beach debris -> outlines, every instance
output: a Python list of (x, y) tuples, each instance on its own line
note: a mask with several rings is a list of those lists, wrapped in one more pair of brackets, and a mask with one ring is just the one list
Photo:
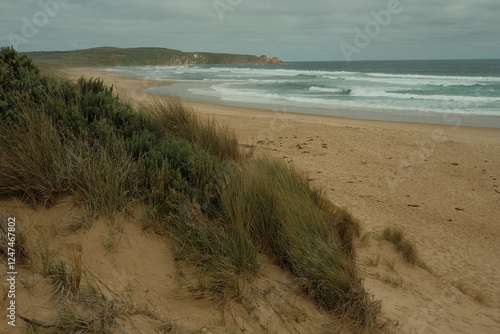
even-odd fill
[(456, 207), (455, 210), (460, 211), (464, 211), (464, 209), (462, 208)]
[(408, 204), (409, 207), (419, 207), (419, 205), (413, 204)]

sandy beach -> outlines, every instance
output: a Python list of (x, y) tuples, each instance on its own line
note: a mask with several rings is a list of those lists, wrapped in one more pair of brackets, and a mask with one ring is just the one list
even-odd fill
[[(498, 333), (500, 329), (500, 242), (500, 128), (460, 127), (460, 119), (454, 119), (454, 125), (442, 125), (362, 120), (187, 102), (198, 112), (234, 129), (242, 146), (254, 148), (257, 155), (269, 155), (288, 162), (307, 174), (312, 185), (322, 188), (332, 202), (347, 209), (362, 222), (364, 232), (371, 236), (358, 241), (358, 262), (367, 288), (382, 305), (383, 313), (405, 333)], [(113, 84), (118, 95), (134, 104), (153, 99), (144, 89), (169, 84), (164, 82), (140, 81), (90, 69), (62, 69), (60, 74), (74, 80), (80, 77), (100, 77), (108, 84)], [(430, 268), (431, 272), (409, 265), (394, 250), (391, 244), (377, 239), (376, 235), (389, 226), (400, 226), (414, 242), (422, 259)], [(371, 261), (375, 256), (381, 259), (375, 264)]]

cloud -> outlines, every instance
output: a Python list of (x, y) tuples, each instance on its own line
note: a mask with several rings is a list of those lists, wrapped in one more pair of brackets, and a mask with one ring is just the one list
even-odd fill
[[(21, 51), (44, 50), (62, 50), (103, 46), (133, 47), (140, 46), (154, 46), (174, 48), (189, 51), (201, 51), (264, 54), (281, 57), (286, 60), (344, 60), (339, 46), (342, 42), (353, 43), (357, 27), (362, 30), (374, 19), (371, 13), (387, 10), (388, 5), (398, 0), (361, 0), (353, 2), (345, 2), (338, 0), (317, 0), (313, 2), (290, 0), (265, 1), (261, 0), (171, 0), (167, 1), (151, 0), (138, 1), (128, 0), (86, 1), (81, 3), (74, 0), (42, 0), (38, 1), (20, 0), (3, 4), (0, 16), (0, 45), (10, 45), (9, 34), (22, 36), (23, 20), (32, 20), (34, 15), (43, 9), (40, 5), (56, 1), (68, 1), (47, 24), (40, 28), (38, 33), (26, 43), (18, 44)], [(500, 19), (500, 3), (496, 0), (422, 0), (418, 1), (400, 0), (401, 12), (391, 16), (390, 24), (381, 27), (380, 31), (359, 54), (354, 55), (355, 59), (458, 58), (497, 58), (500, 53)]]

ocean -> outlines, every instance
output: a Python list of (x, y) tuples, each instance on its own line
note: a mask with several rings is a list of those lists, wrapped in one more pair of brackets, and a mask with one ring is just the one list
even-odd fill
[(457, 123), (469, 125), (500, 127), (500, 60), (419, 60), (413, 61), (300, 62), (288, 62), (282, 65), (200, 66), (124, 67), (104, 70), (139, 79), (173, 81), (178, 82), (170, 86), (151, 88), (150, 92), (161, 95), (172, 95), (196, 101), (275, 110), (368, 119), (440, 123)]

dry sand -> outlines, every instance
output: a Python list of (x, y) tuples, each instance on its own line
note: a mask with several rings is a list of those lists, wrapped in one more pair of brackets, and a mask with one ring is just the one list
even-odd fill
[[(371, 236), (358, 241), (358, 261), (367, 289), (380, 301), (387, 317), (398, 324), (398, 330), (405, 333), (500, 333), (500, 129), (360, 120), (269, 111), (189, 102), (194, 109), (234, 129), (243, 145), (255, 147), (255, 152), (283, 159), (308, 174), (313, 185), (323, 188), (331, 201), (347, 209), (362, 222), (365, 232), (372, 232)], [(263, 296), (275, 301), (255, 300), (255, 314), (251, 315), (258, 325), (251, 325), (248, 310), (239, 310), (236, 302), (222, 310), (226, 327), (239, 332), (259, 333), (264, 323), (280, 332), (323, 333), (330, 323), (330, 318), (307, 301), (294, 295), (289, 277), (276, 269), (269, 270), (254, 287)], [(100, 247), (81, 240), (83, 247), (87, 247), (88, 266), (99, 272), (99, 266), (120, 268), (135, 279), (125, 282), (109, 277), (110, 285), (123, 284), (118, 290), (126, 288), (156, 307), (173, 295), (173, 290), (160, 290), (158, 286), (175, 286), (173, 260), (160, 242), (146, 239), (132, 222), (126, 225), (126, 239), (118, 252), (96, 260), (93, 252)], [(114, 84), (118, 93), (133, 103), (152, 99), (143, 89), (167, 83), (134, 80), (88, 69), (65, 69), (63, 75), (75, 80), (80, 76), (102, 78), (107, 84)], [(390, 244), (374, 237), (388, 226), (401, 226), (415, 243), (422, 259), (431, 268), (432, 273), (409, 265), (396, 253)], [(214, 310), (210, 300), (188, 301), (178, 298), (174, 305), (163, 306), (163, 310), (184, 323), (191, 320), (203, 326), (219, 321), (222, 315)], [(11, 201), (0, 204), (1, 211), (25, 217), (42, 214)], [(86, 237), (96, 241), (102, 232), (93, 228)], [(56, 212), (51, 219), (53, 230), (62, 218)], [(165, 266), (160, 269), (157, 261), (163, 258)], [(146, 269), (141, 269), (143, 259), (147, 259)], [(137, 259), (138, 248), (143, 256)], [(146, 242), (151, 245), (144, 249)]]

